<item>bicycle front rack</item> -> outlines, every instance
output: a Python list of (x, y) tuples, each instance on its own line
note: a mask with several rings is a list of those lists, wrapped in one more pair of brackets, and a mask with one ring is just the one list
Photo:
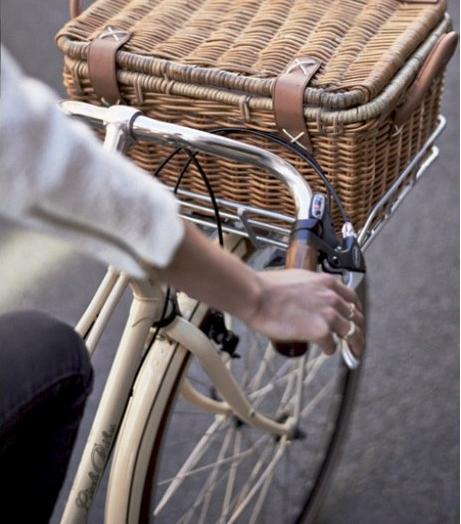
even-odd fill
[[(439, 115), (437, 127), (422, 147), (371, 211), (364, 225), (358, 233), (358, 241), (363, 251), (368, 248), (377, 235), (429, 167), (439, 155), (439, 150), (434, 144), (446, 125), (446, 118)], [(287, 215), (231, 201), (226, 199), (216, 198), (216, 202), (222, 222), (222, 230), (248, 238), (258, 247), (264, 244), (286, 249), (294, 217)], [(213, 230), (217, 229), (215, 213), (210, 196), (179, 189), (176, 194), (181, 202), (182, 209), (181, 216), (205, 229)]]

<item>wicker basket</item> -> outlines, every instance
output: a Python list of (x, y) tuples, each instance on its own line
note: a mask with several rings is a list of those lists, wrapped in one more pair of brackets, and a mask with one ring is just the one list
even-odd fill
[[(136, 106), (150, 116), (206, 130), (221, 127), (243, 126), (276, 133), (280, 127), (274, 115), (273, 97), (276, 83), (296, 57), (311, 57), (319, 63), (302, 92), (299, 110), (314, 155), (334, 185), (355, 227), (360, 228), (372, 208), (432, 132), (437, 120), (445, 66), (456, 43), (444, 41), (451, 28), (445, 1), (408, 2), (387, 0), (96, 0), (86, 11), (75, 17), (58, 33), (56, 40), (65, 57), (64, 80), (70, 97), (100, 105), (102, 96), (91, 77), (87, 61), (92, 42), (114, 31), (130, 31), (127, 41), (116, 51), (114, 80), (123, 103)], [(290, 214), (292, 205), (287, 192), (263, 173), (252, 172), (252, 177), (245, 176), (245, 169), (223, 161), (209, 172), (210, 180), (218, 196)], [(139, 165), (152, 172), (166, 153), (160, 146), (137, 144), (129, 153)], [(296, 166), (317, 190), (324, 190), (316, 174), (296, 157), (258, 137), (252, 137), (251, 142), (281, 154)], [(199, 193), (207, 192), (200, 177), (193, 169), (183, 182), (186, 188)], [(168, 184), (175, 184), (180, 160), (167, 166), (160, 175)], [(425, 69), (432, 73), (422, 89), (415, 89)], [(442, 47), (441, 57), (433, 64), (434, 49)]]

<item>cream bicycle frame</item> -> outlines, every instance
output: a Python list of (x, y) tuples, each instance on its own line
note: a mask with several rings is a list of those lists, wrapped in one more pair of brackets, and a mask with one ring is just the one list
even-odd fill
[[(151, 400), (155, 395), (156, 384), (164, 377), (169, 361), (168, 351), (151, 351), (134, 386), (133, 385), (152, 324), (160, 315), (165, 298), (161, 283), (153, 281), (128, 281), (126, 276), (110, 269), (88, 309), (77, 326), (77, 331), (83, 336), (92, 328), (87, 339), (88, 350), (92, 353), (118, 301), (129, 282), (133, 292), (133, 300), (127, 322), (82, 457), (62, 519), (62, 523), (85, 523), (93, 500), (126, 409), (149, 409)], [(186, 147), (267, 169), (287, 187), (295, 204), (298, 219), (307, 219), (312, 190), (299, 173), (279, 157), (255, 147), (221, 137), (157, 121), (138, 115), (138, 111), (122, 106), (103, 108), (72, 101), (61, 103), (62, 109), (70, 115), (81, 116), (95, 127), (106, 127), (105, 149), (124, 150), (130, 142), (132, 136)], [(170, 339), (195, 355), (226, 402), (221, 403), (204, 398), (189, 385), (185, 386), (185, 396), (197, 405), (221, 414), (232, 413), (251, 425), (281, 436), (289, 437), (297, 423), (293, 418), (281, 423), (266, 417), (253, 408), (206, 336), (193, 324), (183, 318), (195, 303), (185, 296), (180, 305), (183, 317), (178, 317), (162, 331)], [(132, 440), (121, 443), (119, 451), (126, 459), (123, 466), (126, 474), (110, 480), (108, 499), (113, 500), (108, 506), (107, 522), (116, 522), (121, 510), (119, 506), (124, 503), (124, 481), (129, 481), (130, 451), (135, 449), (140, 437), (134, 427)], [(154, 399), (165, 403), (169, 399)]]
[[(165, 297), (162, 284), (155, 281), (133, 281), (111, 268), (76, 329), (86, 340), (89, 351), (93, 353), (97, 343), (125, 289), (130, 285), (133, 293), (133, 300), (129, 315), (67, 503), (61, 522), (65, 524), (86, 522), (94, 497), (121, 425), (126, 419), (127, 410), (143, 418), (154, 402), (166, 406), (170, 399), (156, 397), (159, 384), (162, 380), (168, 380), (168, 368), (171, 364), (172, 347), (181, 352), (186, 365), (188, 352), (195, 356), (218, 390), (224, 401), (219, 402), (199, 394), (186, 380), (182, 386), (182, 397), (201, 408), (223, 416), (234, 414), (248, 424), (288, 439), (296, 426), (296, 415), (282, 423), (267, 418), (253, 408), (206, 336), (196, 327), (206, 313), (207, 307), (183, 295), (179, 296), (181, 317), (177, 317), (162, 330), (162, 339), (155, 341), (155, 351), (150, 351), (138, 373), (138, 368), (154, 321), (161, 316)], [(134, 137), (182, 146), (267, 169), (287, 187), (294, 201), (297, 219), (307, 219), (312, 190), (296, 170), (277, 156), (248, 145), (218, 136), (149, 119), (141, 115), (134, 109), (122, 106), (103, 108), (72, 101), (62, 102), (62, 109), (68, 114), (82, 117), (94, 126), (106, 128), (105, 148), (123, 150)], [(134, 423), (125, 433), (124, 439), (116, 443), (114, 460), (118, 470), (110, 476), (106, 505), (105, 522), (118, 523), (119, 515), (137, 515), (138, 508), (127, 508), (127, 490), (137, 488), (129, 485), (133, 476), (132, 454), (136, 451), (142, 438), (150, 438), (160, 425), (160, 420), (152, 419), (146, 435), (142, 436)], [(419, 166), (424, 152), (431, 150), (431, 155), (418, 170), (418, 176), (409, 184), (414, 184), (438, 154), (433, 142), (443, 129), (443, 120), (422, 151), (378, 204), (389, 209), (385, 217), (386, 221), (402, 198), (396, 198), (398, 187), (408, 171)], [(360, 244), (368, 246), (379, 229), (369, 223), (359, 234)], [(240, 251), (245, 245), (239, 243), (240, 236), (231, 233), (225, 237), (232, 250), (238, 243)], [(137, 461), (147, 466), (147, 458)], [(347, 284), (356, 286), (352, 277)], [(175, 358), (175, 365), (180, 365), (181, 359)], [(252, 237), (251, 228), (247, 236)]]

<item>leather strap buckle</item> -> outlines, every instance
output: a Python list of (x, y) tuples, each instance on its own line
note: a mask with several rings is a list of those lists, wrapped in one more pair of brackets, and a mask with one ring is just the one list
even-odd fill
[(312, 154), (312, 144), (308, 132), (304, 116), (304, 90), (320, 67), (321, 63), (318, 59), (307, 56), (303, 56), (295, 59), (289, 64), (285, 71), (275, 80), (272, 91), (273, 109), (276, 123), (280, 133), (283, 137), (293, 143), (297, 143)]
[(123, 45), (131, 38), (132, 33), (124, 30), (112, 27), (108, 27), (89, 45), (88, 56), (89, 77), (96, 94), (108, 105), (118, 104), (122, 98), (117, 79), (117, 71), (116, 56), (119, 49)]

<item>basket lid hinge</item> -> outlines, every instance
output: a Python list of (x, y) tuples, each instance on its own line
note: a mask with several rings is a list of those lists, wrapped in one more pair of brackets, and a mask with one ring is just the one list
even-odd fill
[(305, 148), (308, 152), (312, 153), (312, 144), (308, 132), (304, 115), (304, 93), (305, 89), (321, 65), (321, 61), (315, 58), (307, 56), (301, 56), (293, 60), (286, 69), (274, 82), (272, 91), (273, 109), (276, 123), (280, 133), (284, 138)]
[(88, 56), (89, 79), (96, 93), (106, 104), (111, 105), (118, 103), (122, 99), (117, 79), (117, 72), (116, 55), (121, 46), (127, 42), (131, 37), (131, 32), (113, 27), (108, 27), (89, 45)]

